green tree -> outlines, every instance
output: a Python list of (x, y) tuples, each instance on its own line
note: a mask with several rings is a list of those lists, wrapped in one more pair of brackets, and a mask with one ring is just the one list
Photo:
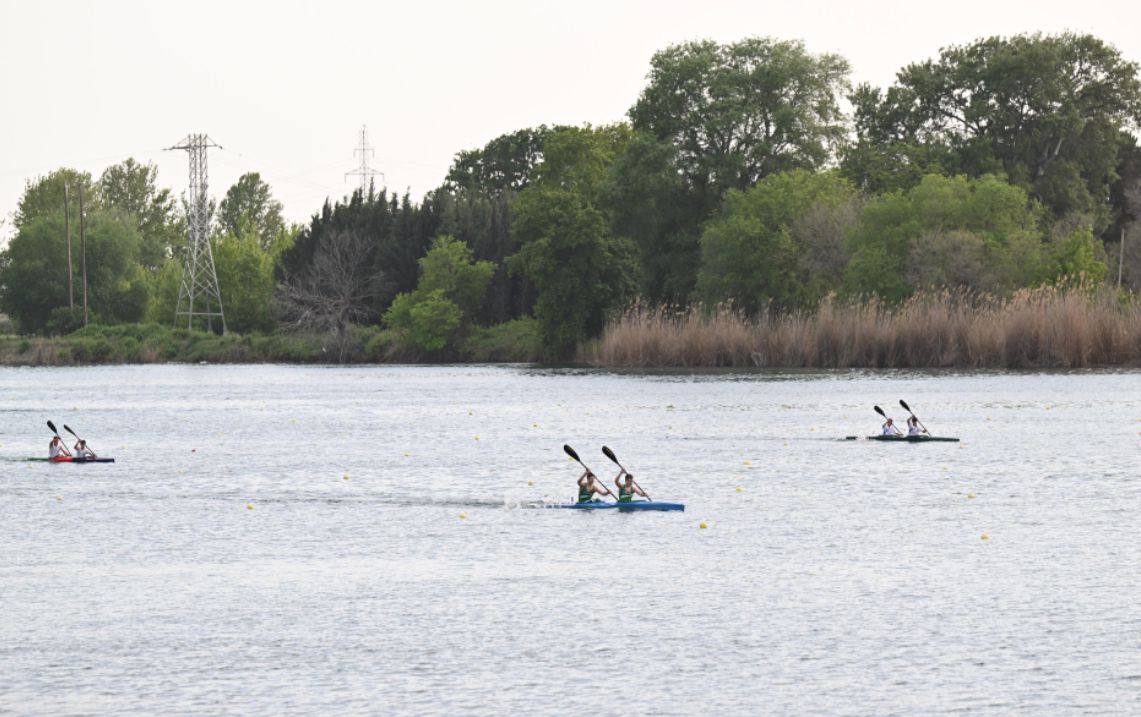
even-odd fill
[(186, 224), (171, 190), (157, 188), (157, 168), (153, 163), (141, 164), (131, 157), (120, 163), (107, 168), (101, 175), (98, 186), (102, 204), (106, 207), (118, 209), (135, 217), (141, 239), (140, 262), (148, 270), (157, 271), (167, 258), (177, 255), (185, 244)]
[(99, 208), (100, 204), (98, 188), (93, 182), (90, 173), (68, 168), (61, 168), (42, 176), (26, 181), (25, 188), (13, 216), (14, 228), (18, 231), (23, 227), (38, 218), (57, 215), (62, 216), (65, 202), (65, 186), (69, 189), (70, 209), (73, 223), (78, 221), (78, 199), (81, 188), (84, 196), (85, 211), (89, 212)]
[(815, 173), (797, 170), (767, 177), (746, 192), (731, 190), (726, 197), (723, 211), (708, 223), (701, 238), (702, 260), (698, 283), (698, 293), (708, 304), (728, 300), (746, 312), (754, 313), (771, 303), (785, 307), (817, 301), (825, 288), (814, 284), (810, 264), (800, 261), (817, 247), (798, 244), (798, 223), (850, 204), (856, 199), (855, 188), (834, 172)]
[[(21, 331), (27, 333), (46, 329), (55, 309), (68, 306), (67, 261), (63, 212), (53, 215), (40, 216), (24, 225), (10, 243), (0, 262), (0, 306), (16, 320)], [(147, 283), (138, 262), (139, 237), (132, 217), (116, 211), (95, 211), (87, 217), (86, 240), (88, 303), (91, 314), (98, 320), (108, 322), (133, 322), (142, 319), (147, 303)], [(75, 300), (78, 311), (82, 305), (82, 257), (77, 243), (74, 248)]]
[[(1137, 63), (1125, 60), (1117, 49), (1092, 36), (1068, 33), (1052, 36), (1038, 34), (988, 38), (942, 50), (938, 59), (910, 65), (898, 72), (896, 84), (883, 93), (863, 86), (853, 95), (858, 148), (845, 159), (845, 170), (858, 181), (868, 178), (873, 187), (906, 186), (920, 172), (944, 170), (975, 177), (1000, 172), (1042, 202), (1057, 217), (1076, 212), (1094, 216), (1098, 230), (1110, 219), (1106, 198), (1115, 179), (1121, 150), (1131, 142), (1127, 131), (1141, 124), (1141, 86)], [(899, 167), (905, 178), (896, 181), (885, 176), (887, 165)]]
[(228, 190), (218, 207), (217, 220), (220, 231), (235, 236), (241, 235), (247, 224), (251, 226), (263, 249), (270, 249), (279, 235), (286, 227), (281, 214), (282, 204), (274, 199), (269, 185), (261, 179), (260, 174), (254, 171), (243, 175)]
[(580, 339), (599, 334), (608, 313), (632, 297), (639, 281), (635, 246), (630, 240), (612, 236), (609, 216), (595, 204), (598, 189), (631, 136), (627, 127), (613, 126), (599, 128), (573, 128), (554, 133), (547, 141), (544, 162), (538, 169), (538, 179), (519, 195), (512, 231), (521, 249), (507, 261), (512, 270), (528, 276), (538, 291), (534, 312), (540, 324), (545, 354), (550, 358), (564, 358), (571, 355)]
[(459, 189), (484, 192), (491, 194), (522, 191), (532, 180), (534, 171), (542, 161), (545, 142), (549, 135), (566, 127), (540, 125), (539, 127), (523, 129), (496, 137), (481, 149), (461, 151), (457, 154), (445, 180), (445, 187), (454, 190)]
[(271, 331), (274, 327), (274, 296), (276, 287), (274, 277), (274, 259), (270, 252), (263, 248), (259, 236), (247, 221), (244, 225), (245, 231), (239, 235), (224, 234), (213, 238), (212, 248), (219, 287), (223, 302), (228, 330), (240, 333)]
[(800, 42), (758, 38), (749, 38), (724, 46), (708, 40), (672, 46), (653, 55), (648, 84), (629, 114), (634, 128), (673, 144), (677, 150), (677, 165), (688, 187), (707, 198), (705, 205), (711, 209), (727, 189), (744, 190), (765, 176), (797, 168), (814, 169), (823, 166), (845, 134), (838, 98), (847, 87), (848, 62), (836, 54), (811, 55)]

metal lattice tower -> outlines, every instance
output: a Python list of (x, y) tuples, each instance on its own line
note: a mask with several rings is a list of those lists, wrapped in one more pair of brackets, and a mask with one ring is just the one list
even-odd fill
[(212, 331), (215, 317), (221, 321), (223, 334), (226, 330), (222, 303), (209, 236), (210, 210), (207, 189), (207, 148), (219, 146), (205, 134), (190, 134), (177, 145), (167, 148), (171, 150), (187, 150), (189, 158), (188, 223), (189, 232), (184, 268), (175, 316), (175, 325), (179, 325), (181, 317), (186, 317), (186, 328), (193, 328), (196, 317), (205, 319), (206, 329)]
[(369, 158), (375, 154), (368, 142), (367, 125), (362, 125), (359, 136), (360, 145), (354, 150), (354, 155), (359, 157), (359, 165), (356, 170), (345, 173), (346, 180), (349, 176), (358, 176), (361, 195), (365, 197), (372, 177), (379, 176), (383, 179), (383, 173), (370, 169)]

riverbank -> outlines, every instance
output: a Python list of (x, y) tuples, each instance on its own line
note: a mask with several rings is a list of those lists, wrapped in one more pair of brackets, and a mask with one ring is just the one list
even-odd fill
[(452, 360), (472, 363), (531, 362), (539, 359), (538, 331), (526, 320), (473, 331), (463, 344), (463, 354), (455, 356), (423, 356), (405, 348), (393, 334), (375, 327), (353, 326), (342, 348), (334, 336), (281, 334), (221, 335), (154, 324), (93, 325), (59, 337), (0, 336), (0, 366), (55, 366), (176, 363), (211, 363), (234, 364), (259, 363), (322, 364), (333, 363), (361, 364)]
[(1018, 291), (1012, 298), (1000, 298), (944, 291), (918, 295), (899, 308), (872, 301), (847, 304), (827, 301), (815, 312), (770, 313), (751, 319), (727, 307), (673, 311), (662, 308), (634, 307), (609, 325), (600, 340), (584, 348), (583, 359), (594, 366), (620, 368), (710, 367), (853, 368), (1075, 368), (1141, 365), (1141, 304), (1136, 297), (1121, 298), (1111, 292), (1050, 288)]

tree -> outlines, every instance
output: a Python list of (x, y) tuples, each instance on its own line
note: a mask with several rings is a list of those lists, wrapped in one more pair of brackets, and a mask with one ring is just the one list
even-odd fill
[(85, 211), (93, 211), (99, 207), (99, 193), (89, 173), (67, 168), (61, 168), (42, 176), (26, 181), (24, 192), (13, 215), (14, 228), (18, 231), (23, 227), (38, 218), (47, 216), (62, 215), (65, 202), (65, 185), (69, 190), (72, 221), (78, 221), (78, 198), (81, 188), (84, 197)]
[(141, 239), (140, 252), (140, 263), (149, 271), (157, 271), (166, 259), (177, 255), (185, 244), (186, 224), (171, 190), (157, 188), (157, 167), (152, 163), (140, 164), (131, 157), (120, 163), (107, 168), (101, 175), (98, 186), (102, 204), (109, 208), (115, 208), (135, 217)]
[[(697, 292), (708, 303), (729, 301), (748, 313), (756, 313), (771, 302), (783, 308), (819, 300), (824, 287), (811, 286), (815, 277), (808, 274), (809, 264), (800, 262), (809, 256), (807, 247), (798, 245), (797, 239), (810, 217), (823, 224), (827, 215), (851, 204), (857, 196), (854, 188), (834, 172), (814, 173), (798, 170), (767, 177), (746, 192), (731, 190), (727, 196), (723, 210), (709, 222), (701, 238), (702, 260)], [(814, 260), (823, 264), (826, 258), (817, 256)]]
[(260, 238), (247, 222), (244, 233), (238, 235), (224, 234), (213, 238), (212, 249), (219, 289), (224, 301), (227, 328), (238, 333), (258, 331), (267, 332), (274, 328), (274, 301), (275, 289), (273, 256), (261, 246)]
[(349, 231), (326, 233), (313, 253), (311, 262), (297, 276), (289, 276), (277, 287), (285, 326), (296, 331), (331, 334), (337, 348), (338, 361), (343, 362), (351, 343), (351, 325), (369, 318), (372, 301), (386, 290), (383, 276), (372, 273), (368, 267), (370, 256), (375, 250), (361, 234)]
[(282, 204), (273, 198), (270, 186), (262, 180), (259, 173), (251, 172), (243, 175), (228, 190), (218, 207), (217, 220), (221, 232), (236, 236), (241, 235), (246, 224), (250, 226), (257, 237), (262, 248), (267, 250), (271, 248), (279, 234), (286, 229), (282, 214)]
[(594, 129), (589, 127), (561, 130), (547, 139), (544, 162), (538, 169), (538, 179), (520, 194), (512, 229), (520, 250), (508, 260), (509, 268), (530, 278), (538, 292), (535, 308), (548, 358), (567, 358), (581, 339), (600, 334), (607, 314), (627, 300), (639, 283), (635, 247), (630, 240), (611, 236), (609, 217), (596, 204), (596, 195), (613, 162), (630, 138), (629, 130), (619, 125)]
[(454, 349), (464, 330), (470, 326), (484, 299), (495, 268), (491, 261), (473, 261), (472, 251), (464, 244), (449, 235), (442, 235), (434, 240), (432, 249), (420, 260), (421, 276), (415, 291), (398, 295), (385, 313), (384, 322), (397, 332), (400, 342), (427, 353), (438, 354), (445, 349)]
[(1075, 212), (1092, 215), (1099, 230), (1108, 223), (1107, 193), (1116, 176), (1119, 153), (1129, 142), (1127, 131), (1141, 124), (1141, 84), (1136, 63), (1124, 60), (1119, 51), (1092, 36), (1066, 33), (1049, 37), (1039, 34), (989, 38), (942, 50), (938, 59), (910, 65), (899, 72), (896, 84), (883, 93), (864, 87), (853, 98), (859, 150), (845, 159), (849, 176), (872, 178), (872, 185), (905, 186), (908, 180), (900, 182), (885, 178), (882, 170), (891, 156), (918, 159), (895, 163), (905, 172), (943, 170), (972, 177), (1001, 172), (1059, 217)]
[[(3, 254), (0, 306), (18, 322), (21, 331), (27, 333), (45, 330), (55, 309), (68, 306), (67, 273), (67, 251), (64, 236), (64, 217), (62, 212), (40, 216), (23, 225)], [(113, 211), (96, 211), (87, 216), (86, 245), (89, 309), (97, 320), (108, 322), (133, 322), (142, 319), (147, 303), (147, 285), (138, 262), (139, 237), (131, 216)], [(78, 241), (74, 246), (75, 298), (77, 307), (82, 307), (81, 258)]]
[(800, 42), (758, 38), (749, 38), (724, 46), (708, 40), (672, 46), (652, 56), (649, 83), (629, 113), (634, 128), (673, 144), (677, 150), (677, 166), (688, 187), (704, 198), (704, 206), (711, 210), (727, 189), (744, 190), (767, 175), (798, 168), (813, 169), (823, 166), (845, 134), (838, 98), (847, 86), (848, 62), (836, 54), (811, 55)]
[(445, 180), (445, 187), (451, 190), (461, 189), (492, 194), (521, 191), (532, 181), (534, 171), (542, 161), (545, 141), (550, 135), (565, 128), (560, 126), (550, 127), (542, 125), (535, 128), (522, 129), (493, 139), (481, 149), (460, 151), (456, 156)]

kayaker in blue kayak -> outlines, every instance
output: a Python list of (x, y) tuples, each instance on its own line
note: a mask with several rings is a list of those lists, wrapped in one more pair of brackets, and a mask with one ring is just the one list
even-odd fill
[(892, 418), (887, 418), (886, 422), (882, 426), (883, 430), (882, 434), (886, 436), (893, 435), (898, 435), (902, 436), (903, 434), (894, 424)]
[(62, 456), (70, 456), (70, 454), (59, 436), (54, 436), (49, 445), (49, 458), (56, 458)]
[[(648, 500), (649, 496), (638, 486), (634, 482), (634, 477), (622, 468), (615, 479), (615, 484), (618, 490), (618, 494), (617, 499), (619, 503), (631, 502), (636, 494)], [(625, 474), (625, 481), (620, 480)]]
[(594, 474), (589, 471), (585, 471), (577, 481), (579, 489), (578, 498), (578, 503), (598, 502), (597, 495), (608, 495), (614, 498), (614, 494), (599, 481)]
[(79, 459), (93, 459), (97, 457), (95, 453), (89, 448), (84, 440), (80, 439), (73, 447), (75, 451), (74, 458)]

